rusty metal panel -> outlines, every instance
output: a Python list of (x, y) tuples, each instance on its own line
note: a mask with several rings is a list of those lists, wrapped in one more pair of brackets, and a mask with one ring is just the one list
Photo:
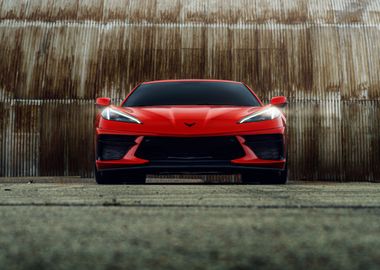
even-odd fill
[(295, 0), (291, 1), (273, 0), (144, 0), (60, 0), (56, 1), (48, 0), (1, 0), (0, 19), (35, 20), (55, 21), (60, 20), (91, 20), (105, 22), (119, 20), (123, 21), (156, 23), (160, 22), (175, 23), (179, 22), (184, 23), (192, 22), (209, 23), (260, 23), (273, 22), (285, 24), (294, 23), (338, 23), (342, 24), (349, 23), (378, 23), (380, 19), (380, 4), (376, 1), (366, 1), (356, 0), (352, 1), (342, 0)]
[(97, 96), (108, 96), (117, 101), (123, 99), (134, 85), (141, 81), (172, 78), (210, 78), (229, 79), (246, 82), (267, 102), (274, 95), (287, 95), (291, 101), (288, 109), (290, 170), (292, 179), (309, 179), (380, 181), (380, 169), (377, 165), (380, 154), (380, 106), (380, 1), (312, 0), (283, 1), (255, 0), (85, 0), (0, 0), (0, 155), (0, 176), (53, 175), (72, 175), (91, 176), (93, 163), (93, 133), (94, 101)]
[(242, 80), (253, 86), (260, 96), (267, 98), (280, 92), (294, 99), (328, 99), (329, 92), (337, 92), (342, 100), (359, 99), (373, 100), (379, 98), (380, 75), (379, 48), (380, 29), (371, 25), (281, 25), (275, 24), (245, 25), (196, 25), (164, 24), (133, 24), (122, 22), (103, 24), (92, 22), (79, 23), (75, 22), (38, 22), (0, 21), (0, 29), (3, 39), (0, 46), (3, 61), (0, 66), (0, 80), (3, 92), (16, 98), (64, 99), (69, 98), (90, 99), (100, 95), (108, 95), (115, 99), (125, 95), (134, 84), (147, 80), (168, 78), (187, 78), (191, 77)]
[[(307, 180), (314, 179), (346, 181), (350, 180), (377, 181), (380, 177), (380, 171), (377, 165), (377, 161), (380, 154), (379, 124), (380, 108), (378, 101), (344, 101), (332, 100), (323, 102), (317, 101), (292, 101), (287, 109), (289, 131), (288, 136), (289, 144), (290, 178)], [(93, 117), (95, 110), (92, 100), (45, 100), (40, 102), (24, 101), (16, 101), (2, 102), (0, 108), (3, 117), (0, 122), (1, 155), (0, 172), (2, 176), (72, 175), (91, 176), (94, 157), (93, 152)]]

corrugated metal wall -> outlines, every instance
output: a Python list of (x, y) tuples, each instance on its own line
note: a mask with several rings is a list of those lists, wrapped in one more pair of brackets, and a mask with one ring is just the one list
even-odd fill
[(92, 144), (94, 99), (99, 96), (109, 96), (119, 102), (136, 83), (147, 80), (174, 78), (216, 78), (243, 81), (251, 85), (265, 101), (278, 94), (289, 96), (290, 104), (287, 110), (289, 121), (289, 154), (292, 179), (360, 180), (369, 181), (380, 180), (379, 158), (380, 154), (380, 105), (380, 1), (306, 0), (290, 1), (212, 0), (0, 0), (0, 176), (74, 175), (91, 176), (93, 164)]

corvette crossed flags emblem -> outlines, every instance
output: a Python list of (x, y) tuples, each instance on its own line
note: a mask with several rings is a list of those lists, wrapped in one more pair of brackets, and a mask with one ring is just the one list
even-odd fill
[(193, 122), (191, 123), (185, 122), (184, 123), (187, 127), (191, 127), (195, 125), (197, 123)]

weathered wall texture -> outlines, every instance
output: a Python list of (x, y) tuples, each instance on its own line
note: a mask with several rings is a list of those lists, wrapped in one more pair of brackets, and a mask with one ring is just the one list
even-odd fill
[(94, 99), (99, 96), (110, 96), (116, 101), (124, 97), (135, 83), (147, 80), (173, 78), (215, 78), (245, 81), (265, 100), (282, 93), (290, 98), (290, 105), (288, 109), (291, 179), (320, 179), (372, 181), (380, 179), (379, 159), (380, 155), (380, 1), (306, 0), (291, 1), (213, 0), (33, 0), (0, 0), (0, 176), (47, 175), (91, 175), (93, 159), (92, 146)]

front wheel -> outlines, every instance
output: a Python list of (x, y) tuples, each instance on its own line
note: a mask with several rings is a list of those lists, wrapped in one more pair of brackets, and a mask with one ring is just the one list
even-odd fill
[(287, 163), (284, 170), (267, 174), (257, 175), (259, 174), (246, 173), (242, 173), (241, 175), (241, 179), (242, 183), (247, 184), (256, 184), (254, 183), (260, 184), (277, 185), (286, 184), (288, 179), (288, 174)]
[(146, 179), (146, 175), (145, 174), (137, 173), (130, 173), (123, 175), (116, 174), (112, 172), (102, 172), (98, 171), (95, 166), (95, 179), (97, 183), (97, 184), (106, 185), (128, 184), (144, 184)]

